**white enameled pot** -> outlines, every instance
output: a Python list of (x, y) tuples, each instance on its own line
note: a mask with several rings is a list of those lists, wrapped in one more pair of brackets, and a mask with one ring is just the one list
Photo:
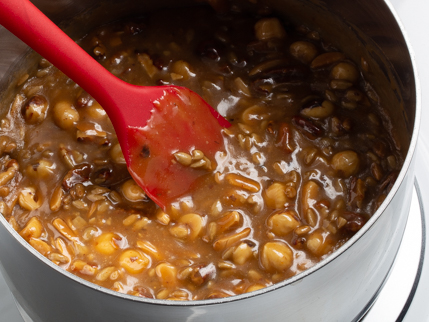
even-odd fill
[[(357, 62), (363, 57), (370, 63), (370, 73), (366, 76), (376, 87), (381, 98), (390, 108), (395, 138), (404, 151), (405, 162), (396, 182), (387, 198), (365, 227), (343, 246), (323, 261), (310, 269), (288, 280), (258, 291), (228, 298), (189, 302), (166, 301), (141, 298), (122, 294), (91, 284), (61, 269), (42, 256), (30, 246), (0, 217), (0, 268), (16, 300), (33, 321), (53, 322), (98, 321), (292, 321), (357, 321), (363, 316), (373, 302), (388, 275), (400, 244), (407, 219), (414, 179), (414, 166), (413, 157), (416, 145), (420, 115), (420, 94), (413, 56), (405, 38), (403, 30), (390, 4), (383, 0), (346, 1), (342, 0), (266, 0), (279, 15), (284, 15), (293, 20), (302, 20), (320, 31), (323, 38), (328, 39)], [(57, 23), (62, 23), (71, 34), (78, 35), (98, 24), (146, 11), (156, 7), (180, 5), (175, 1), (108, 1), (102, 5), (96, 0), (34, 0), (35, 4)], [(28, 48), (0, 26), (0, 89), (4, 90), (9, 84), (14, 82), (14, 71), (31, 64), (32, 56), (21, 59)], [(8, 97), (5, 93), (1, 98), (6, 102)], [(78, 14), (80, 18), (72, 20)]]

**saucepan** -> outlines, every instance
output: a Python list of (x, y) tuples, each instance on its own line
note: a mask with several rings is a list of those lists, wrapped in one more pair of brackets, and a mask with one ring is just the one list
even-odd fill
[[(273, 8), (277, 15), (304, 22), (321, 33), (324, 39), (328, 39), (356, 62), (363, 58), (369, 62), (371, 72), (367, 77), (377, 88), (380, 96), (389, 107), (396, 141), (401, 147), (405, 161), (396, 181), (388, 196), (367, 224), (351, 239), (331, 255), (310, 269), (278, 284), (253, 292), (227, 298), (182, 302), (140, 298), (115, 292), (92, 284), (59, 268), (36, 251), (13, 230), (4, 218), (0, 215), (0, 268), (18, 304), (33, 321), (191, 321), (358, 321), (371, 306), (389, 274), (402, 238), (409, 212), (414, 178), (414, 157), (421, 111), (418, 80), (412, 53), (401, 26), (390, 2), (383, 0), (366, 0), (354, 1), (332, 0), (267, 0), (266, 4)], [(95, 26), (125, 17), (146, 12), (155, 8), (190, 5), (194, 1), (132, 1), (63, 0), (59, 1), (33, 0), (35, 4), (53, 20), (74, 37), (80, 36)], [(0, 88), (2, 92), (1, 100), (7, 100), (6, 87), (13, 82), (18, 71), (34, 64), (26, 46), (4, 29), (0, 27)], [(200, 0), (195, 5), (204, 5)]]

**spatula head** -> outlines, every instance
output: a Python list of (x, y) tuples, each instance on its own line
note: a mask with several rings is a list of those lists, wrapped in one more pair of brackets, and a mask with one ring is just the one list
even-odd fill
[[(207, 175), (215, 169), (215, 153), (224, 150), (224, 142), (222, 132), (223, 126), (229, 126), (228, 122), (223, 119), (217, 119), (218, 115), (199, 95), (185, 88), (171, 87), (165, 87), (164, 94), (152, 102), (153, 104), (152, 114), (145, 127), (136, 127), (130, 126), (127, 131), (128, 151), (124, 151), (129, 170), (134, 179), (145, 191), (152, 200), (163, 208), (182, 195), (192, 190), (198, 180), (203, 176)], [(194, 158), (188, 158), (194, 154)]]

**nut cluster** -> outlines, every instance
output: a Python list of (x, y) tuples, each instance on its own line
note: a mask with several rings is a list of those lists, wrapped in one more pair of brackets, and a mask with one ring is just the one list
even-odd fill
[(212, 166), (212, 162), (207, 158), (201, 150), (195, 149), (191, 151), (191, 154), (184, 152), (177, 152), (173, 154), (174, 158), (174, 160), (181, 164), (181, 165), (186, 166), (192, 168), (199, 168), (209, 170), (213, 170)]

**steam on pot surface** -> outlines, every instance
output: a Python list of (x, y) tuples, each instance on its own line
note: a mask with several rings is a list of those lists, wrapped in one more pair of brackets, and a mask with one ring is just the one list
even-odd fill
[(143, 17), (100, 26), (78, 41), (80, 45), (117, 77), (137, 85), (181, 85), (197, 92), (232, 123), (232, 127), (222, 132), (226, 148), (210, 160), (198, 146), (188, 151), (172, 150), (171, 161), (205, 174), (203, 179), (163, 211), (148, 199), (129, 174), (114, 130), (104, 110), (95, 100), (42, 57), (36, 68), (22, 73), (12, 90), (14, 99), (1, 113), (0, 145), (1, 149), (0, 210), (13, 228), (37, 251), (62, 268), (93, 283), (122, 293), (149, 298), (175, 300), (195, 300), (219, 298), (251, 292), (280, 282), (308, 269), (334, 252), (365, 225), (389, 193), (403, 163), (403, 155), (391, 133), (391, 123), (376, 86), (367, 80), (371, 64), (364, 58), (356, 62), (309, 26), (293, 24), (265, 8), (254, 13), (233, 5), (232, 9), (201, 7), (156, 11)]

